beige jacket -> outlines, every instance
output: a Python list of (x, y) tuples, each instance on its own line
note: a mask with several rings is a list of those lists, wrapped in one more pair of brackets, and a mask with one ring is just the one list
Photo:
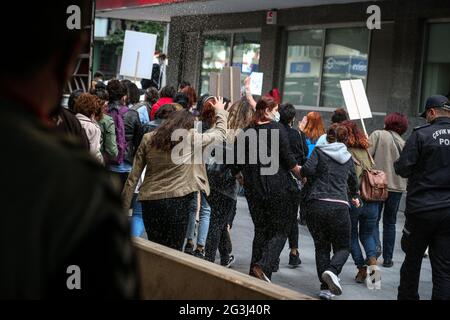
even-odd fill
[(194, 192), (201, 191), (209, 195), (210, 189), (205, 167), (202, 157), (201, 157), (206, 146), (223, 141), (226, 137), (228, 112), (221, 110), (216, 110), (217, 120), (215, 128), (208, 131), (202, 134), (195, 129), (191, 129), (181, 142), (173, 148), (172, 152), (163, 151), (150, 147), (149, 143), (155, 133), (145, 134), (137, 152), (134, 161), (133, 168), (129, 176), (122, 193), (123, 204), (125, 208), (129, 208), (135, 188), (143, 169), (147, 166), (145, 177), (140, 189), (138, 201), (143, 201), (182, 197)]
[(395, 140), (402, 151), (406, 142), (396, 132), (383, 130), (376, 130), (370, 136), (370, 142), (371, 146), (369, 150), (375, 161), (377, 169), (384, 171), (386, 173), (388, 181), (388, 190), (394, 192), (406, 192), (407, 180), (397, 175), (394, 169), (394, 163), (400, 156), (399, 150), (394, 141)]

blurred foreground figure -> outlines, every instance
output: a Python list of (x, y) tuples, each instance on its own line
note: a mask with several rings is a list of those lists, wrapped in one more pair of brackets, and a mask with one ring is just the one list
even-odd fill
[[(2, 259), (0, 266), (0, 299), (79, 298), (138, 298), (134, 256), (129, 236), (127, 217), (122, 211), (118, 194), (111, 186), (107, 173), (82, 146), (56, 132), (49, 115), (54, 113), (61, 100), (64, 83), (72, 71), (81, 48), (85, 40), (79, 30), (68, 30), (67, 21), (71, 15), (66, 13), (68, 7), (74, 4), (80, 6), (82, 22), (89, 17), (82, 14), (90, 11), (89, 1), (69, 1), (63, 0), (49, 4), (30, 2), (24, 11), (22, 3), (11, 3), (11, 13), (0, 21), (0, 25), (3, 30), (14, 23), (16, 13), (33, 25), (15, 23), (15, 30), (6, 32), (4, 40), (14, 49), (6, 52), (0, 62), (0, 128), (2, 135), (9, 139), (2, 139), (1, 148), (9, 155), (1, 158), (0, 163), (2, 180), (7, 183), (1, 195), (3, 205), (0, 214), (0, 255)], [(24, 43), (16, 34), (26, 34), (30, 38)], [(30, 55), (29, 47), (40, 48)]]

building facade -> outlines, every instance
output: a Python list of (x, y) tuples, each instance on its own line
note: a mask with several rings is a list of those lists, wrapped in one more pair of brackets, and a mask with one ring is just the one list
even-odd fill
[[(450, 91), (450, 0), (393, 0), (311, 6), (276, 10), (276, 24), (268, 24), (267, 11), (196, 15), (170, 17), (168, 83), (175, 85), (183, 80), (190, 81), (202, 94), (208, 91), (209, 73), (231, 65), (240, 67), (244, 77), (254, 71), (264, 72), (264, 93), (275, 87), (280, 89), (284, 101), (296, 105), (299, 119), (311, 110), (320, 111), (328, 122), (332, 112), (337, 108), (345, 105), (339, 85), (339, 79), (362, 79), (365, 85), (368, 98), (374, 117), (365, 121), (369, 132), (383, 127), (383, 119), (386, 114), (395, 111), (407, 114), (410, 119), (410, 128), (424, 122), (418, 117), (427, 96), (434, 94), (448, 95)], [(366, 24), (368, 17), (367, 8), (371, 5), (377, 5), (381, 11), (381, 29), (369, 30)]]

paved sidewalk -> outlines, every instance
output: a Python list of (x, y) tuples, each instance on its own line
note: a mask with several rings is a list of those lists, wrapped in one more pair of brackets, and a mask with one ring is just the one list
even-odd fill
[[(402, 212), (399, 212), (397, 226), (397, 241), (394, 254), (394, 267), (389, 269), (380, 267), (382, 276), (382, 286), (381, 290), (370, 290), (363, 284), (357, 284), (354, 280), (357, 270), (351, 257), (346, 264), (340, 277), (343, 288), (343, 295), (335, 299), (338, 300), (395, 300), (397, 296), (397, 288), (399, 284), (399, 275), (401, 264), (404, 258), (404, 254), (400, 247), (401, 232), (404, 224), (404, 216)], [(289, 268), (288, 263), (288, 258), (289, 252), (287, 245), (281, 256), (280, 270), (272, 276), (273, 283), (310, 295), (316, 295), (320, 288), (315, 266), (314, 247), (312, 239), (307, 228), (300, 225), (300, 236), (299, 240), (302, 265), (296, 269)], [(248, 210), (247, 203), (245, 198), (239, 198), (238, 203), (238, 210), (232, 232), (232, 238), (234, 253), (236, 259), (236, 263), (233, 268), (244, 273), (248, 273), (249, 268), (253, 235), (253, 225)], [(422, 267), (421, 280), (419, 290), (420, 295), (422, 299), (427, 300), (431, 298), (432, 285), (431, 280), (431, 267), (428, 259), (424, 259)]]

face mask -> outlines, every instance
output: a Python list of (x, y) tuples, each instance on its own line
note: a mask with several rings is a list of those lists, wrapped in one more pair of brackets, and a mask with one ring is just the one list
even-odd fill
[(280, 120), (280, 115), (278, 111), (274, 113), (272, 113), (273, 117), (272, 120), (276, 122), (279, 122)]

